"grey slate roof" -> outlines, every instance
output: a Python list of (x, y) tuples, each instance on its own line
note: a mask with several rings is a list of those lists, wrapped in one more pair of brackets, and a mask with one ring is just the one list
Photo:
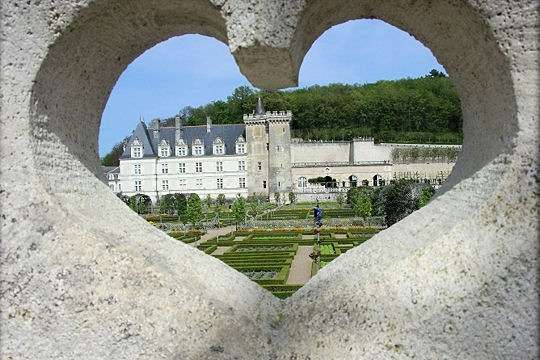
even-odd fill
[[(245, 124), (229, 124), (225, 125), (212, 125), (208, 133), (206, 125), (198, 126), (182, 126), (182, 138), (188, 147), (188, 155), (192, 155), (192, 143), (197, 138), (204, 142), (205, 150), (205, 155), (211, 155), (213, 151), (213, 142), (218, 136), (225, 144), (226, 155), (233, 155), (237, 152), (235, 144), (238, 137), (241, 136), (245, 139)], [(154, 129), (148, 129), (144, 123), (140, 122), (127, 143), (127, 145), (121, 158), (131, 158), (131, 146), (137, 137), (143, 146), (143, 157), (156, 157), (160, 142), (164, 139), (167, 141), (171, 149), (171, 156), (174, 156), (175, 142), (175, 127), (159, 127), (159, 138), (154, 138)]]
[(118, 166), (101, 166), (103, 175), (104, 174), (108, 174), (111, 173), (115, 174), (120, 172), (120, 170)]

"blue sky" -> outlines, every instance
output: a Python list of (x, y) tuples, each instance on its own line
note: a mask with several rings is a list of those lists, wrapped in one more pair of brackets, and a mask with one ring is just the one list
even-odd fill
[[(196, 106), (227, 97), (236, 87), (249, 84), (238, 68), (226, 45), (212, 38), (196, 35), (187, 35), (169, 39), (149, 49), (132, 62), (121, 75), (111, 93), (102, 116), (98, 150), (102, 156), (124, 137), (130, 134), (141, 115), (147, 121), (157, 117), (170, 117), (186, 105)], [(431, 51), (407, 33), (379, 20), (358, 20), (348, 22), (331, 28), (319, 37), (305, 57), (299, 75), (300, 87), (333, 83), (368, 83), (377, 81), (421, 76), (426, 74), (432, 69), (444, 70), (434, 57)]]

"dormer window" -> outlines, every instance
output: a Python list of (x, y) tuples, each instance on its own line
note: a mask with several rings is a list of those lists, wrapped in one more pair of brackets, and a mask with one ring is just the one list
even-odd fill
[(192, 154), (195, 156), (200, 156), (204, 155), (204, 146), (201, 140), (200, 139), (196, 139), (193, 141), (192, 148)]
[(225, 153), (225, 146), (222, 140), (219, 137), (215, 139), (213, 143), (213, 154), (216, 155), (224, 155)]
[(241, 135), (236, 141), (236, 154), (245, 154), (246, 152), (246, 145), (245, 140)]
[(140, 142), (137, 138), (135, 138), (131, 146), (131, 157), (134, 158), (142, 158), (143, 154), (143, 150), (142, 146)]
[(176, 143), (176, 156), (187, 156), (188, 148), (183, 139), (179, 139)]
[(159, 156), (162, 157), (169, 157), (170, 155), (170, 147), (167, 141), (163, 140), (162, 141), (159, 146)]

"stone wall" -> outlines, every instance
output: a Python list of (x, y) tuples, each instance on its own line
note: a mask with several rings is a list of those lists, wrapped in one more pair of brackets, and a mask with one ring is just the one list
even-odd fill
[[(362, 359), (531, 359), (538, 351), (538, 178), (539, 60), (538, 2), (533, 0), (452, 1), (366, 0), (234, 0), (136, 1), (119, 0), (1, 1), (1, 131), (0, 154), (1, 247), (0, 352), (4, 359)], [(96, 176), (100, 173), (97, 145), (100, 117), (113, 85), (127, 65), (148, 48), (172, 36), (193, 33), (212, 36), (228, 44), (243, 74), (257, 87), (271, 89), (296, 85), (302, 59), (315, 40), (331, 26), (359, 18), (379, 18), (401, 28), (429, 47), (454, 81), (462, 100), (464, 137), (463, 152), (441, 192), (430, 204), (333, 261), (290, 298), (283, 302), (219, 261), (170, 238), (128, 210)], [(348, 46), (363, 46), (361, 39)]]
[(291, 159), (292, 163), (326, 162), (324, 161), (333, 162), (349, 162), (350, 146), (350, 142), (293, 142), (291, 145)]

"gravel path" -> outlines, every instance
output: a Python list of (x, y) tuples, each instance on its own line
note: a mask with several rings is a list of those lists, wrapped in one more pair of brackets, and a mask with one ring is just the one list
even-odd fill
[(293, 260), (289, 274), (286, 284), (305, 284), (311, 277), (311, 271), (312, 259), (308, 256), (312, 253), (313, 246), (299, 246), (296, 254)]
[(235, 231), (235, 226), (229, 226), (225, 227), (216, 229), (209, 229), (206, 234), (203, 235), (200, 240), (197, 241), (190, 244), (190, 245), (197, 246), (203, 243), (208, 240), (213, 238), (219, 235), (225, 235)]
[(231, 246), (218, 246), (217, 249), (210, 255), (221, 255), (225, 253), (230, 247)]

